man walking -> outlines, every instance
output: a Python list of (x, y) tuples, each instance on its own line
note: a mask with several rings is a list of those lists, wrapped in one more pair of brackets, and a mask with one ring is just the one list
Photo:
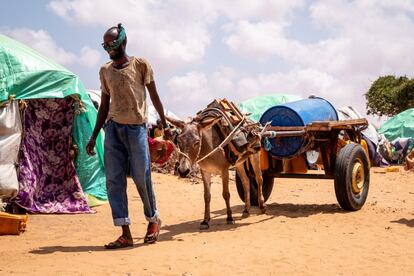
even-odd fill
[(102, 93), (100, 106), (98, 112), (96, 125), (86, 149), (89, 155), (94, 155), (95, 140), (101, 128), (106, 122), (105, 133), (104, 158), (108, 197), (111, 208), (114, 225), (122, 227), (122, 235), (115, 241), (104, 246), (108, 249), (114, 249), (132, 246), (133, 241), (129, 226), (131, 222), (128, 213), (127, 186), (126, 175), (128, 163), (130, 161), (130, 170), (132, 178), (137, 188), (143, 204), (145, 217), (149, 223), (144, 240), (145, 243), (152, 243), (156, 242), (161, 226), (161, 221), (156, 206), (156, 200), (151, 175), (151, 168), (149, 150), (147, 140), (147, 109), (145, 88), (148, 90), (151, 100), (160, 117), (164, 130), (165, 139), (170, 137), (170, 131), (165, 119), (162, 104), (158, 95), (151, 66), (145, 59), (133, 57), (126, 54), (127, 37), (124, 29), (120, 23), (118, 26), (110, 28), (105, 32), (102, 45), (109, 55), (111, 61), (102, 66), (99, 73)]

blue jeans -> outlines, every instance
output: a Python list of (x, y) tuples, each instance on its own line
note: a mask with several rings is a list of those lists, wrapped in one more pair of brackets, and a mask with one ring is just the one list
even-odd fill
[(130, 167), (130, 173), (139, 193), (143, 204), (145, 217), (150, 222), (156, 222), (158, 217), (155, 195), (151, 178), (151, 169), (150, 156), (147, 138), (147, 128), (145, 124), (141, 125), (137, 125), (119, 124), (110, 120), (107, 124), (105, 132), (104, 155), (106, 182), (108, 197), (112, 212), (113, 221), (115, 226), (129, 225), (131, 222), (128, 213), (127, 184), (127, 166), (129, 161)]

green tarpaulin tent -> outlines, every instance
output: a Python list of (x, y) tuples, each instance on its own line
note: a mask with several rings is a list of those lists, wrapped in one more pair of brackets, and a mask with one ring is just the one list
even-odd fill
[(258, 122), (263, 113), (268, 109), (276, 105), (285, 103), (295, 101), (302, 99), (301, 97), (295, 95), (283, 94), (274, 94), (270, 95), (259, 96), (242, 102), (237, 105), (243, 113), (251, 113), (250, 119), (256, 122)]
[(381, 133), (390, 141), (392, 141), (397, 138), (414, 138), (414, 108), (412, 108), (402, 112), (383, 123), (378, 132)]
[(83, 85), (77, 76), (60, 65), (36, 52), (28, 47), (12, 39), (0, 34), (0, 103), (11, 99), (22, 100), (53, 98), (63, 98), (69, 96), (75, 97), (80, 100), (82, 112), (76, 116), (73, 125), (73, 138), (79, 149), (75, 165), (84, 193), (100, 200), (107, 200), (107, 195), (105, 185), (105, 179), (103, 167), (103, 144), (100, 134), (97, 140), (97, 155), (91, 157), (86, 154), (85, 146), (95, 124), (97, 112), (86, 91)]

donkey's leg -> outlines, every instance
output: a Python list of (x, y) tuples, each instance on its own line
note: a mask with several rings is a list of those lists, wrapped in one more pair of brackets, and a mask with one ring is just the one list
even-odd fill
[(266, 206), (264, 201), (263, 190), (263, 181), (262, 172), (260, 168), (260, 158), (259, 153), (257, 153), (249, 156), (249, 160), (252, 165), (258, 189), (258, 202), (262, 213), (266, 213)]
[(201, 169), (202, 181), (203, 179), (204, 193), (204, 200), (205, 206), (204, 219), (201, 223), (200, 226), (200, 230), (205, 230), (209, 228), (210, 215), (210, 211), (211, 191), (211, 174), (207, 173), (202, 170)]
[(243, 186), (244, 191), (244, 195), (245, 209), (243, 212), (243, 216), (245, 217), (249, 216), (250, 209), (251, 205), (250, 204), (250, 182), (248, 177), (244, 169), (244, 165), (243, 163), (236, 166), (236, 170), (237, 174), (240, 178)]
[(229, 181), (229, 173), (228, 169), (224, 169), (221, 174), (223, 189), (222, 195), (224, 199), (226, 204), (227, 216), (227, 224), (234, 224), (234, 220), (232, 216), (232, 213), (230, 205), (230, 200)]

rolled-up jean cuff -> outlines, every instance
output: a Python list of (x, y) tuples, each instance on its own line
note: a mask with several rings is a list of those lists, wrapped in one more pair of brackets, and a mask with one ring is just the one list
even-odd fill
[(131, 223), (130, 219), (128, 217), (126, 218), (119, 218), (113, 219), (114, 225), (117, 226), (130, 225)]
[(151, 217), (147, 217), (146, 215), (146, 219), (147, 221), (152, 223), (157, 222), (159, 216), (158, 211), (153, 215), (155, 216)]

